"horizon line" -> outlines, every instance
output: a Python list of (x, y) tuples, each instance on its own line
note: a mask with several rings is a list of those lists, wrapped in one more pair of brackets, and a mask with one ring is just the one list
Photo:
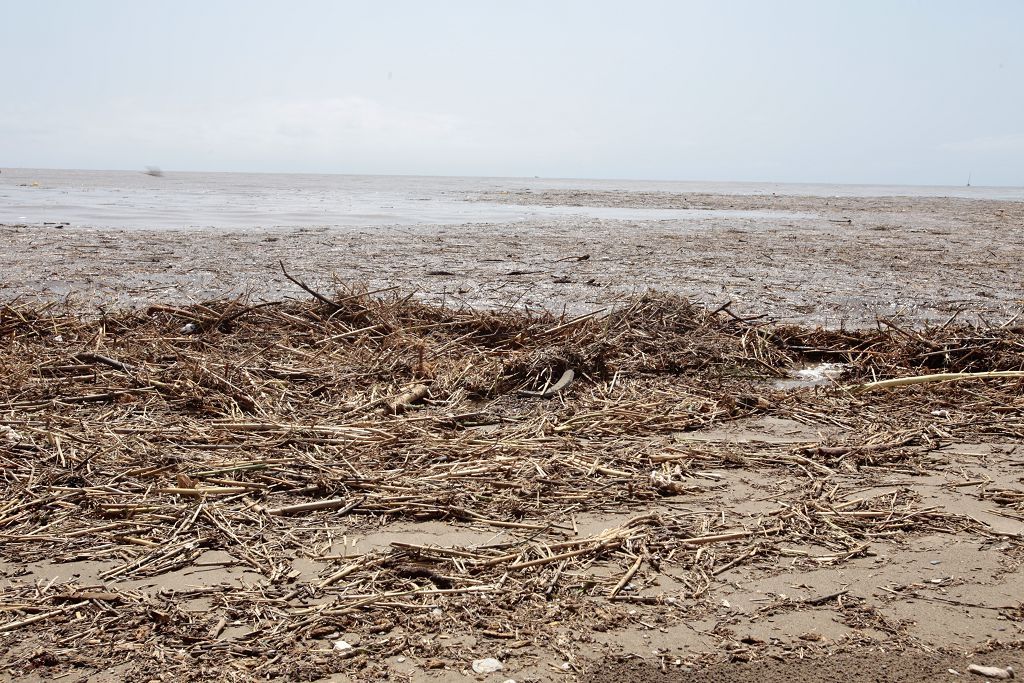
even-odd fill
[(169, 170), (153, 166), (133, 169), (116, 168), (29, 167), (18, 166), (5, 166), (0, 170), (31, 171), (51, 171), (145, 173), (147, 168), (158, 168), (162, 173), (181, 174), (299, 175), (395, 178), (465, 178), (515, 180), (581, 181), (633, 182), (642, 183), (707, 183), (804, 186), (819, 185), (881, 187), (960, 188), (1013, 189), (1024, 189), (1024, 185), (989, 185), (971, 184), (963, 185), (908, 182), (845, 182), (823, 181), (734, 180), (624, 177), (548, 176), (420, 174), (414, 173), (359, 173), (339, 171), (274, 171), (202, 170)]

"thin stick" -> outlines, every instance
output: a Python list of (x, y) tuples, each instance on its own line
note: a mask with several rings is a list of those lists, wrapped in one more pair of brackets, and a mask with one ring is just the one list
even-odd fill
[(323, 510), (331, 510), (341, 508), (338, 514), (344, 514), (354, 509), (366, 501), (366, 496), (350, 502), (346, 499), (329, 499), (265, 510), (269, 515), (280, 516), (304, 512)]
[(636, 559), (620, 580), (609, 592), (607, 596), (609, 599), (613, 599), (628, 583), (632, 578), (639, 568), (643, 559), (643, 555), (636, 557)]
[(332, 310), (337, 310), (341, 307), (332, 300), (309, 287), (302, 281), (292, 276), (286, 271), (283, 260), (279, 261), (282, 271), (286, 278), (304, 290), (318, 300), (332, 308)]
[(852, 387), (848, 389), (853, 393), (861, 393), (916, 384), (936, 382), (945, 382), (975, 379), (1010, 378), (1024, 378), (1024, 371), (991, 371), (987, 372), (961, 373), (944, 373), (900, 378), (878, 381)]

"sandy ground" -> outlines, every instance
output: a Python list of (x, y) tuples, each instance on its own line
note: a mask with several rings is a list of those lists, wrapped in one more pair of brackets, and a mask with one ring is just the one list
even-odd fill
[[(825, 547), (795, 544), (776, 562), (748, 564), (716, 574), (705, 595), (694, 601), (673, 597), (686, 592), (685, 568), (665, 568), (655, 576), (630, 585), (622, 602), (596, 602), (586, 630), (560, 625), (559, 601), (551, 602), (545, 645), (520, 643), (466, 630), (453, 614), (432, 633), (409, 634), (433, 648), (440, 658), (390, 656), (384, 664), (389, 681), (660, 681), (678, 683), (710, 681), (835, 681), (840, 674), (852, 681), (963, 681), (969, 664), (1024, 667), (1024, 578), (1024, 517), (984, 499), (984, 489), (1015, 489), (1024, 481), (1021, 447), (1014, 443), (957, 443), (936, 453), (926, 474), (921, 467), (867, 469), (831, 478), (829, 483), (856, 499), (908, 495), (921, 509), (977, 522), (976, 529), (955, 534), (918, 532), (878, 537), (860, 553), (838, 558)], [(76, 560), (72, 556), (26, 564), (0, 560), (0, 577), (7, 584), (47, 586), (71, 583), (126, 593), (139, 592), (198, 616), (224, 607), (204, 596), (204, 586), (258, 586), (262, 577), (222, 551), (207, 551), (188, 567), (147, 578), (104, 580), (102, 575), (118, 565), (117, 560)], [(592, 535), (642, 514), (683, 515), (717, 511), (733, 525), (746, 526), (774, 511), (807, 481), (797, 471), (707, 468), (690, 494), (629, 512), (583, 514), (574, 518), (578, 536)], [(679, 447), (731, 445), (738, 452), (761, 452), (843, 436), (834, 428), (767, 416), (672, 437)], [(509, 535), (476, 524), (433, 522), (391, 524), (380, 529), (347, 530), (343, 543), (332, 546), (331, 554), (370, 552), (398, 543), (467, 547), (499, 542)], [(65, 669), (71, 658), (61, 655), (63, 681), (116, 681), (132, 667)], [(329, 648), (336, 639), (371, 647), (396, 637), (396, 631), (376, 636), (357, 630), (326, 633), (310, 646)], [(5, 660), (22, 664), (55, 647), (28, 637), (4, 653)], [(317, 580), (322, 563), (299, 556), (291, 567), (299, 583)], [(506, 668), (489, 676), (473, 674), (469, 662), (482, 657), (498, 657)], [(217, 639), (226, 647), (248, 637), (248, 624), (230, 622)], [(589, 572), (596, 576), (618, 577), (623, 567), (592, 565)], [(51, 680), (43, 659), (37, 672), (18, 680)], [(334, 674), (320, 681), (366, 680), (358, 675)]]
[[(959, 310), (961, 318), (1000, 323), (1024, 309), (1024, 203), (932, 198), (825, 198), (586, 192), (547, 192), (471, 196), (468, 200), (564, 206), (725, 209), (721, 216), (654, 221), (627, 221), (568, 216), (510, 224), (343, 229), (313, 228), (245, 232), (101, 230), (68, 226), (0, 226), (4, 266), (0, 273), (0, 297), (74, 298), (89, 305), (137, 305), (154, 301), (204, 300), (249, 291), (257, 299), (295, 295), (298, 290), (279, 273), (279, 260), (315, 286), (330, 289), (331, 278), (420, 291), (428, 298), (485, 306), (522, 305), (579, 311), (610, 305), (623, 296), (647, 289), (669, 290), (715, 306), (732, 301), (733, 311), (831, 327), (873, 325), (877, 316), (902, 316), (909, 320), (943, 322)], [(771, 212), (765, 216), (731, 216), (727, 210)]]
[[(839, 665), (850, 681), (961, 681), (969, 664), (1024, 667), (1024, 578), (1024, 517), (984, 500), (983, 489), (1014, 489), (1024, 482), (1020, 446), (1012, 443), (960, 443), (938, 451), (926, 475), (921, 468), (867, 470), (831, 478), (830, 484), (859, 499), (907, 494), (923, 509), (979, 522), (976, 530), (952, 535), (943, 532), (878, 537), (863, 553), (840, 559), (823, 546), (795, 545), (776, 563), (756, 563), (719, 573), (697, 602), (673, 598), (685, 590), (684, 579), (667, 567), (652, 579), (631, 584), (623, 602), (595, 606), (589, 631), (559, 626), (558, 601), (551, 604), (548, 644), (539, 648), (480, 634), (470, 635), (454, 622), (440, 625), (436, 634), (420, 634), (445, 656), (435, 662), (392, 655), (386, 662), (389, 679), (415, 681), (696, 681), (835, 681)], [(149, 578), (102, 580), (118, 561), (67, 559), (26, 564), (0, 561), (0, 576), (5, 583), (46, 585), (67, 583), (173, 599), (178, 608), (198, 615), (219, 607), (204, 596), (203, 586), (258, 585), (262, 577), (221, 551), (208, 551), (188, 567)], [(674, 515), (717, 510), (741, 527), (771, 513), (807, 481), (793, 471), (708, 468), (692, 494), (630, 512), (581, 515), (574, 519), (580, 537), (596, 533), (644, 513)], [(764, 416), (674, 437), (679, 447), (730, 444), (739, 452), (787, 447), (842, 435), (835, 428)], [(389, 525), (379, 530), (348, 531), (343, 544), (330, 552), (365, 553), (400, 543), (468, 547), (502, 541), (503, 532), (474, 525), (434, 521)], [(29, 637), (5, 652), (6, 660), (21, 662), (53, 647)], [(61, 678), (66, 681), (120, 680), (125, 668), (99, 671), (85, 667)], [(489, 677), (472, 674), (471, 658), (499, 657), (506, 669)], [(297, 557), (292, 569), (299, 582), (318, 580), (319, 562)], [(340, 638), (357, 646), (374, 642), (364, 631), (324, 633), (323, 648)], [(229, 625), (217, 638), (226, 645), (248, 633), (247, 624)], [(616, 577), (623, 568), (594, 566), (590, 572)], [(50, 680), (43, 662), (38, 673), (23, 680)], [(338, 673), (321, 681), (364, 680)]]
[[(673, 672), (667, 668), (637, 660), (598, 674), (592, 680), (596, 683), (605, 683), (633, 681), (649, 683), (723, 683), (761, 681), (787, 683), (817, 683), (825, 681), (846, 681), (850, 683), (927, 683), (934, 681), (954, 681), (968, 679), (962, 658), (925, 653), (866, 652), (862, 653), (843, 653), (824, 660), (817, 658), (762, 662), (755, 664), (725, 664), (687, 673)], [(996, 657), (1003, 665), (1019, 671), (1024, 664), (1024, 655), (1019, 651), (1001, 653)], [(969, 677), (980, 682), (986, 679)], [(991, 657), (980, 657), (985, 661)]]

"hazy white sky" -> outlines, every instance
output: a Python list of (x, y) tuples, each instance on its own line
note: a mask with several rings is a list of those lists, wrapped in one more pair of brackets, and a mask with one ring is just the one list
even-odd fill
[(679, 1), (312, 1), (37, 2), (4, 0), (0, 17), (0, 43), (7, 58), (0, 72), (0, 166), (212, 170), (945, 184), (983, 184), (1024, 185), (1024, 2), (1019, 0)]

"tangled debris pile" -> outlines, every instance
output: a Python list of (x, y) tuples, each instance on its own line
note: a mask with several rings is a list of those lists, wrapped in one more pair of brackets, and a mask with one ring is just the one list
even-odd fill
[[(134, 677), (314, 679), (340, 670), (365, 679), (384, 679), (393, 660), (467, 671), (481, 660), (538, 665), (542, 648), (564, 657), (563, 674), (584, 670), (576, 648), (590, 633), (617, 629), (647, 608), (664, 624), (707, 613), (709, 588), (730, 570), (788, 559), (806, 569), (840, 565), (882, 544), (923, 533), (967, 533), (1020, 547), (1021, 536), (998, 532), (972, 516), (928, 507), (907, 487), (872, 496), (864, 482), (894, 472), (910, 474), (943, 469), (949, 443), (971, 438), (1010, 443), (1024, 439), (1024, 379), (1009, 377), (916, 385), (864, 395), (848, 389), (864, 382), (912, 375), (1024, 369), (1024, 328), (903, 328), (893, 322), (864, 333), (767, 326), (669, 296), (645, 295), (620, 308), (566, 320), (549, 313), (455, 311), (397, 295), (353, 289), (307, 303), (248, 304), (225, 301), (87, 318), (55, 306), (0, 307), (0, 570), (0, 664), (7, 672), (101, 670), (120, 665)], [(781, 472), (791, 483), (768, 512), (753, 514), (713, 507), (716, 482), (731, 470)], [(757, 415), (778, 417), (824, 429), (816, 439), (732, 443), (681, 436)], [(906, 645), (899, 629), (839, 590), (812, 599), (775, 601), (772, 610), (836, 603), (852, 625), (870, 622)], [(843, 364), (843, 375), (832, 385), (794, 390), (776, 387), (777, 380), (820, 360)], [(1024, 491), (980, 485), (977, 493), (1013, 519), (1024, 519)], [(724, 654), (749, 659), (750, 649), (734, 642)], [(361, 547), (350, 539), (375, 535), (386, 540)]]

